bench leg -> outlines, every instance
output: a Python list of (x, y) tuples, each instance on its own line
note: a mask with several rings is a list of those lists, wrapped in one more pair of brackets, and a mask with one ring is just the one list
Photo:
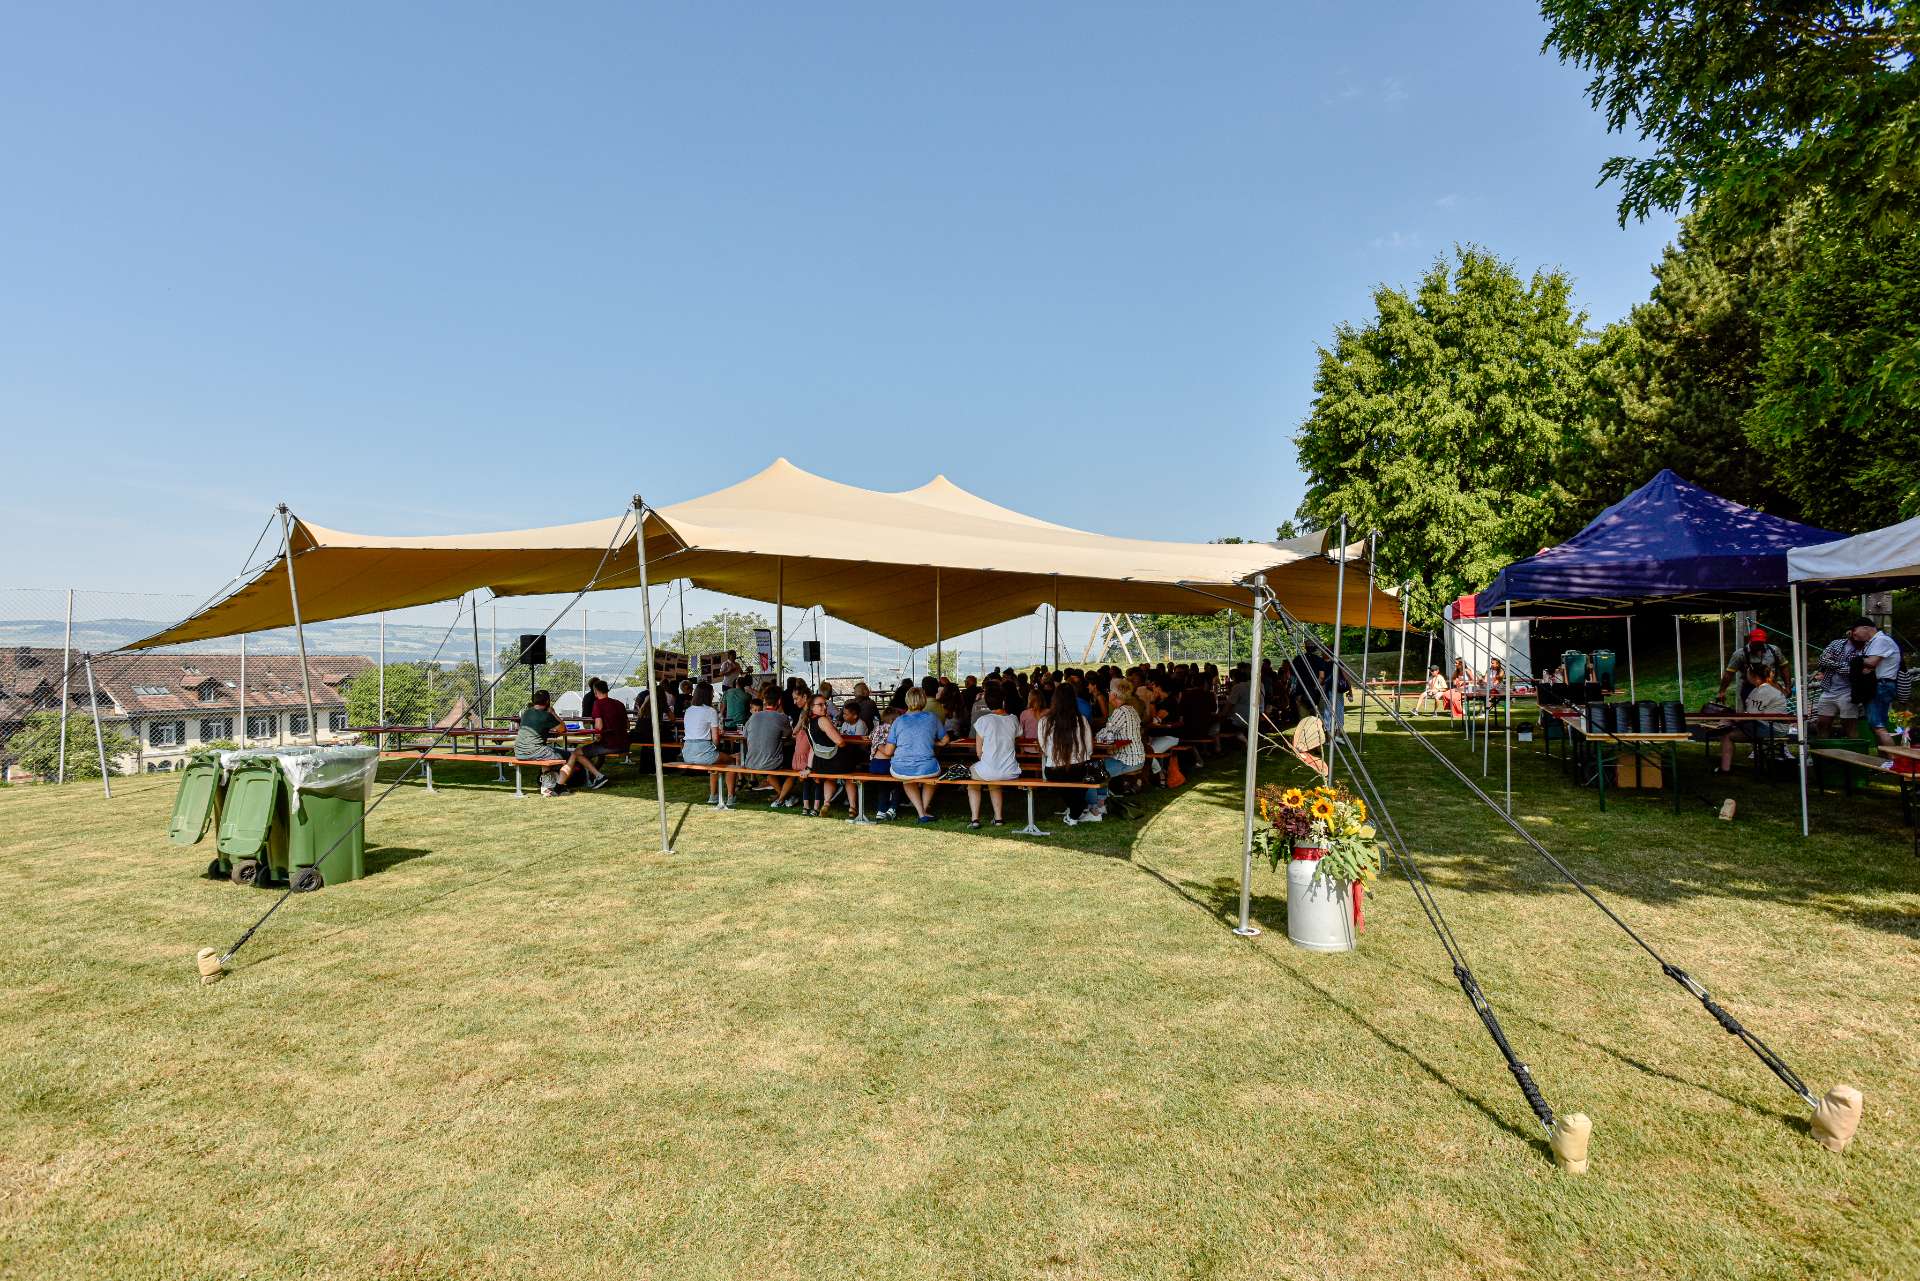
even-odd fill
[(865, 814), (864, 799), (864, 781), (857, 781), (851, 785), (855, 791), (857, 806), (857, 813), (845, 821), (858, 825), (872, 825), (872, 820)]
[(429, 794), (435, 794), (433, 782), (432, 762), (428, 760), (422, 760), (425, 789)]
[(504, 784), (507, 780), (505, 774), (505, 767), (503, 763), (496, 762), (497, 773), (496, 782)]
[(514, 766), (514, 795), (515, 799), (524, 799), (525, 794), (522, 785), (522, 773), (520, 765)]
[(1036, 821), (1035, 800), (1036, 789), (1029, 787), (1025, 789), (1027, 802), (1028, 820), (1026, 827), (1016, 830), (1017, 834), (1046, 837), (1051, 833), (1039, 828)]

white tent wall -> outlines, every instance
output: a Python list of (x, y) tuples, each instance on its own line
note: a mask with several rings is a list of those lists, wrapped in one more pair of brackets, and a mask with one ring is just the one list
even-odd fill
[(1483, 674), (1489, 670), (1489, 660), (1497, 658), (1518, 676), (1531, 676), (1533, 669), (1531, 657), (1531, 630), (1529, 620), (1522, 618), (1454, 618), (1454, 606), (1448, 605), (1446, 610), (1450, 625), (1442, 629), (1446, 647), (1443, 673), (1451, 673), (1455, 660), (1463, 658), (1476, 673)]

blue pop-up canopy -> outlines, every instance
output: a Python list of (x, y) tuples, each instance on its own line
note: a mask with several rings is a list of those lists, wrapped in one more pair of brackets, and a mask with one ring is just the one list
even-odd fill
[(1748, 607), (1786, 594), (1788, 550), (1838, 540), (1844, 535), (1762, 513), (1720, 497), (1664, 468), (1642, 487), (1607, 509), (1565, 543), (1510, 564), (1476, 600), (1476, 611), (1485, 615), (1510, 604), (1515, 614), (1610, 612), (1649, 607), (1700, 613)]

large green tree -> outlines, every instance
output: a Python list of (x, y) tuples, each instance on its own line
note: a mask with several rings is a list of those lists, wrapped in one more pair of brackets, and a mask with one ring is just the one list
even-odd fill
[(1745, 428), (1756, 452), (1770, 459), (1803, 520), (1842, 531), (1869, 529), (1920, 514), (1920, 275), (1920, 225), (1904, 230), (1873, 230), (1861, 219), (1820, 200), (1798, 224), (1798, 262), (1765, 303), (1766, 340)]
[(1788, 207), (1823, 192), (1876, 228), (1909, 224), (1920, 195), (1920, 79), (1913, 62), (1920, 53), (1920, 6), (1911, 0), (1881, 3), (1835, 0), (1541, 0), (1549, 28), (1544, 47), (1592, 73), (1587, 94), (1613, 131), (1631, 131), (1653, 145), (1651, 154), (1615, 157), (1603, 166), (1603, 177), (1621, 182), (1620, 219), (1643, 218), (1656, 209), (1683, 211), (1705, 196), (1714, 217), (1758, 229), (1779, 222)]
[(1479, 248), (1464, 247), (1434, 264), (1411, 293), (1383, 286), (1374, 292), (1375, 318), (1363, 326), (1340, 325), (1331, 347), (1321, 348), (1312, 408), (1297, 437), (1298, 455), (1310, 482), (1299, 515), (1316, 527), (1329, 528), (1345, 515), (1353, 532), (1378, 530), (1380, 577), (1389, 582), (1412, 580), (1419, 588), (1408, 601), (1416, 618), (1429, 624), (1452, 596), (1482, 587), (1504, 563), (1539, 549), (1562, 524), (1573, 500), (1561, 480), (1586, 407), (1585, 317), (1572, 306), (1570, 284), (1562, 273), (1542, 271), (1523, 281), (1512, 265)]
[(1791, 225), (1752, 234), (1712, 229), (1690, 216), (1655, 268), (1651, 297), (1605, 331), (1592, 349), (1586, 446), (1569, 459), (1568, 478), (1578, 500), (1557, 535), (1565, 535), (1666, 466), (1725, 497), (1770, 511), (1791, 513), (1793, 508), (1773, 454), (1747, 445), (1745, 419), (1753, 405), (1765, 343), (1767, 304), (1792, 267), (1796, 240)]

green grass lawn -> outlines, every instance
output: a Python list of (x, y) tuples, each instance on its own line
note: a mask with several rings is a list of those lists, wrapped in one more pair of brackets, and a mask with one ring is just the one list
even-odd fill
[[(1558, 1175), (1532, 1119), (1403, 883), (1385, 882), (1356, 955), (1307, 955), (1286, 943), (1283, 875), (1257, 874), (1258, 940), (1232, 938), (1240, 823), (1236, 766), (1220, 765), (1142, 819), (1032, 838), (821, 820), (696, 804), (700, 783), (670, 782), (678, 853), (657, 853), (650, 782), (561, 799), (515, 801), (481, 770), (430, 795), (409, 783), (371, 817), (371, 876), (291, 901), (213, 986), (197, 983), (194, 950), (228, 944), (271, 897), (201, 877), (208, 853), (163, 842), (172, 779), (121, 779), (110, 803), (85, 785), (0, 789), (0, 1274), (17, 1277), (1522, 1277), (1920, 1276), (1920, 873), (1891, 795), (1819, 798), (1814, 839), (1795, 836), (1791, 793), (1746, 778), (1710, 792), (1695, 749), (1678, 818), (1660, 797), (1625, 797), (1606, 814), (1528, 751), (1517, 756), (1518, 810), (1535, 832), (1793, 1063), (1817, 1091), (1844, 1080), (1866, 1090), (1867, 1121), (1843, 1158), (1811, 1143), (1800, 1103), (1593, 909), (1439, 775), (1405, 736), (1379, 731), (1366, 750), (1511, 1036), (1555, 1107), (1595, 1118), (1592, 1173)], [(1726, 791), (1742, 801), (1732, 825), (1712, 815)]]

